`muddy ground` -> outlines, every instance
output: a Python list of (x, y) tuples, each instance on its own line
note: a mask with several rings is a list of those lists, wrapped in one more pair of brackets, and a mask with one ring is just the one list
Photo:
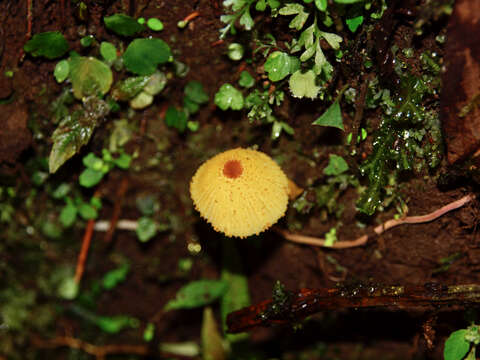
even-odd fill
[[(102, 16), (122, 12), (138, 17), (159, 17), (166, 28), (155, 35), (170, 43), (176, 57), (191, 68), (185, 79), (170, 81), (165, 93), (149, 108), (132, 117), (139, 129), (125, 149), (139, 152), (131, 172), (112, 171), (97, 189), (103, 201), (99, 219), (110, 219), (119, 201), (118, 189), (123, 180), (127, 185), (119, 215), (120, 219), (137, 219), (140, 215), (135, 203), (138, 196), (153, 195), (159, 200), (159, 218), (170, 223), (170, 228), (143, 244), (132, 232), (117, 230), (109, 243), (104, 242), (105, 233), (94, 232), (81, 287), (88, 290), (95, 280), (119, 264), (118, 259), (128, 259), (132, 267), (125, 281), (114, 289), (98, 296), (95, 312), (106, 316), (125, 314), (140, 319), (142, 326), (113, 335), (102, 333), (83, 322), (82, 318), (61, 310), (45, 325), (24, 324), (16, 330), (0, 328), (5, 349), (0, 349), (0, 359), (88, 359), (91, 355), (53, 341), (67, 335), (100, 346), (111, 344), (137, 344), (150, 355), (128, 355), (110, 358), (179, 358), (158, 351), (158, 343), (199, 342), (202, 319), (202, 309), (161, 312), (162, 307), (173, 298), (180, 287), (193, 280), (219, 277), (222, 265), (222, 235), (217, 233), (194, 211), (188, 190), (191, 177), (202, 162), (225, 149), (258, 145), (259, 149), (279, 159), (288, 177), (309, 193), (324, 180), (322, 169), (328, 164), (328, 153), (337, 152), (343, 140), (336, 129), (312, 127), (310, 123), (326, 109), (326, 104), (305, 100), (288, 103), (289, 122), (296, 132), (293, 136), (283, 135), (276, 141), (270, 140), (270, 127), (250, 124), (243, 113), (218, 110), (213, 103), (213, 95), (224, 82), (237, 82), (241, 67), (257, 72), (250, 64), (232, 62), (225, 54), (230, 39), (218, 44), (222, 1), (87, 1), (89, 12), (87, 20), (78, 19), (75, 2), (39, 0), (32, 4), (32, 34), (53, 30), (62, 31), (74, 50), (81, 50), (79, 29), (87, 27), (99, 41), (116, 39), (102, 24)], [(49, 201), (46, 186), (35, 187), (27, 164), (34, 159), (48, 156), (52, 125), (49, 105), (62, 90), (52, 75), (56, 62), (24, 55), (22, 48), (28, 36), (27, 2), (6, 1), (0, 4), (0, 86), (1, 108), (0, 153), (2, 187), (14, 187), (17, 195), (15, 213), (9, 223), (2, 223), (5, 241), (0, 253), (0, 285), (4, 292), (11, 288), (20, 288), (38, 293), (28, 319), (42, 306), (68, 307), (70, 302), (40, 293), (36, 277), (60, 266), (75, 266), (86, 224), (82, 221), (64, 233), (63, 240), (50, 240), (34, 229), (57, 209)], [(378, 284), (421, 285), (428, 283), (451, 285), (477, 283), (480, 266), (480, 249), (477, 232), (478, 210), (476, 201), (428, 223), (399, 226), (369, 240), (364, 246), (335, 250), (291, 243), (272, 229), (250, 240), (237, 239), (248, 281), (252, 304), (271, 298), (273, 285), (278, 279), (289, 289), (334, 287), (340, 284), (374, 283)], [(314, 359), (442, 359), (443, 342), (452, 331), (468, 326), (475, 308), (458, 306), (448, 310), (444, 308), (423, 310), (340, 309), (321, 313), (309, 318), (298, 331), (289, 326), (252, 329), (250, 340), (251, 358)], [(474, 190), (475, 182), (460, 168), (461, 176), (456, 177), (446, 186), (438, 187), (438, 175), (453, 172), (445, 157), (437, 170), (405, 175), (399, 190), (408, 207), (408, 215), (421, 215), (432, 212)], [(160, 114), (170, 104), (181, 105), (183, 87), (190, 80), (201, 81), (211, 100), (195, 117), (201, 126), (198, 131), (181, 134), (166, 125)], [(356, 189), (349, 188), (338, 199), (344, 206), (338, 240), (350, 240), (369, 232), (376, 225), (393, 217), (397, 211), (391, 207), (371, 218), (360, 217), (355, 209)], [(307, 235), (322, 236), (336, 221), (317, 208), (303, 216), (291, 207), (277, 226)], [(427, 1), (411, 2), (398, 6), (394, 15), (391, 43), (401, 45), (413, 34), (416, 17), (431, 4)], [(432, 16), (424, 34), (411, 42), (417, 54), (429, 49), (445, 56), (443, 47), (433, 40), (447, 31), (448, 17), (437, 19)], [(47, 180), (53, 183), (76, 181), (82, 169), (81, 158), (77, 155)], [(106, 121), (82, 152), (99, 151), (111, 125)], [(146, 322), (153, 322), (156, 328), (154, 341), (147, 343), (141, 338)], [(348, 81), (359, 88), (361, 79), (346, 72), (340, 75), (339, 88)], [(186, 29), (178, 29), (177, 22), (197, 10), (199, 14)], [(192, 259), (192, 269), (185, 273), (177, 271), (179, 259)], [(350, 112), (345, 111), (344, 121), (347, 133), (353, 121)], [(373, 111), (367, 115), (372, 128), (380, 122)], [(266, 24), (280, 34), (285, 23)], [(360, 150), (368, 155), (372, 144), (367, 141)], [(6, 70), (14, 70), (13, 78), (2, 76)], [(26, 198), (33, 199), (34, 207), (26, 208)], [(425, 324), (432, 324), (433, 332), (425, 331)], [(214, 305), (215, 316), (220, 319), (218, 306)], [(365, 229), (357, 226), (359, 219), (365, 223)], [(350, 41), (361, 40), (350, 34)]]

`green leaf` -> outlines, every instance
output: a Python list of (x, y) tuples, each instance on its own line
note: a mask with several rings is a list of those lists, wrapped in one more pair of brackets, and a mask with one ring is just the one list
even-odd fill
[(82, 163), (83, 163), (85, 167), (90, 168), (96, 171), (101, 171), (105, 163), (104, 162), (101, 158), (97, 157), (94, 153), (89, 153), (82, 159)]
[(130, 77), (123, 80), (117, 82), (114, 86), (111, 94), (113, 99), (117, 101), (125, 101), (130, 100), (140, 93), (143, 89), (149, 80), (149, 76), (142, 76), (138, 77)]
[(318, 118), (311, 125), (315, 125), (328, 126), (335, 127), (343, 131), (344, 129), (340, 106), (338, 100), (337, 100)]
[(68, 43), (62, 34), (57, 31), (52, 32), (45, 32), (34, 35), (24, 46), (24, 51), (30, 54), (35, 57), (41, 56), (45, 57), (49, 59), (54, 59), (63, 56), (67, 51), (69, 47)]
[(364, 19), (363, 15), (360, 15), (350, 18), (345, 19), (347, 26), (352, 33), (356, 32), (356, 31), (361, 24), (363, 23)]
[(467, 334), (467, 329), (461, 329), (456, 331), (452, 332), (446, 341), (444, 347), (444, 352), (443, 352), (445, 360), (460, 360), (464, 358), (470, 348), (470, 344), (465, 338), (466, 332)]
[(327, 32), (320, 32), (320, 34), (328, 43), (333, 49), (337, 50), (340, 48), (340, 44), (342, 41), (343, 40), (342, 37), (336, 34)]
[(336, 228), (334, 227), (332, 227), (325, 235), (325, 239), (324, 246), (332, 246), (337, 240)]
[(140, 24), (133, 18), (127, 15), (123, 14), (115, 14), (108, 17), (104, 17), (104, 21), (107, 28), (113, 31), (119, 35), (126, 36), (132, 36), (144, 30), (144, 27)]
[(62, 224), (65, 228), (72, 226), (75, 221), (77, 217), (77, 209), (76, 207), (70, 199), (60, 213), (59, 219)]
[(96, 316), (94, 323), (103, 331), (110, 334), (115, 334), (127, 328), (137, 328), (139, 324), (138, 319), (132, 317), (120, 315), (118, 316), (107, 317), (105, 316)]
[(282, 3), (278, 0), (267, 0), (268, 5), (269, 5), (272, 10), (277, 9), (281, 4)]
[(244, 70), (240, 75), (240, 77), (238, 83), (241, 86), (246, 88), (250, 88), (255, 85), (255, 80), (251, 74), (248, 71)]
[(177, 293), (175, 299), (171, 300), (165, 305), (164, 310), (165, 311), (176, 309), (187, 309), (205, 306), (215, 301), (227, 291), (228, 285), (224, 280), (209, 280), (205, 279), (203, 280), (193, 281), (181, 288)]
[(77, 206), (77, 208), (79, 213), (81, 217), (85, 220), (95, 219), (98, 217), (98, 213), (96, 209), (92, 205), (82, 202)]
[(69, 76), (72, 83), (74, 96), (78, 99), (82, 99), (84, 97), (92, 95), (103, 95), (109, 92), (113, 80), (113, 76), (109, 66), (97, 59), (92, 57), (84, 57), (78, 56), (70, 59), (70, 74)]
[(54, 76), (57, 82), (60, 83), (67, 79), (70, 69), (69, 62), (66, 60), (60, 60), (56, 65), (54, 71)]
[(157, 226), (155, 222), (154, 222), (152, 218), (144, 216), (145, 217), (141, 217), (138, 221), (138, 225), (136, 231), (137, 236), (140, 241), (142, 242), (146, 242), (155, 236), (157, 232)]
[(116, 166), (124, 170), (128, 169), (130, 166), (132, 158), (131, 156), (125, 153), (121, 153), (119, 157), (114, 159), (113, 161)]
[(166, 85), (167, 79), (164, 73), (162, 72), (158, 72), (158, 71), (150, 75), (150, 76), (143, 90), (145, 92), (152, 96), (156, 95), (162, 91)]
[(264, 65), (264, 69), (268, 74), (268, 78), (272, 81), (278, 81), (284, 79), (288, 75), (293, 73), (300, 68), (300, 61), (295, 57), (279, 51), (275, 51), (269, 55)]
[(164, 26), (162, 22), (159, 19), (155, 18), (151, 18), (147, 21), (147, 25), (151, 30), (155, 31), (159, 31), (163, 30)]
[(294, 28), (299, 31), (304, 25), (307, 19), (308, 19), (309, 13), (305, 11), (303, 5), (294, 3), (287, 3), (284, 7), (279, 10), (280, 15), (292, 15), (297, 14), (292, 20), (289, 25), (290, 28)]
[(243, 45), (242, 45), (238, 43), (231, 43), (228, 47), (228, 52), (227, 54), (230, 59), (234, 61), (238, 61), (241, 60), (244, 54), (244, 50), (245, 52)]
[(98, 184), (101, 180), (105, 174), (101, 171), (95, 170), (91, 168), (87, 168), (80, 174), (79, 179), (79, 181), (80, 185), (89, 188), (94, 186)]
[[(105, 115), (107, 110), (104, 106), (101, 110), (97, 108), (98, 112), (90, 111), (77, 111), (72, 114), (67, 116), (62, 120), (57, 128), (52, 135), (53, 145), (49, 158), (49, 169), (50, 173), (56, 172), (61, 165), (79, 151), (82, 146), (88, 143), (93, 132), (97, 125), (100, 118)], [(102, 100), (95, 100), (100, 104), (97, 106), (101, 107)]]
[(266, 5), (266, 0), (258, 0), (255, 6), (255, 9), (258, 11), (265, 11), (267, 4)]
[(131, 42), (123, 55), (123, 59), (126, 69), (138, 75), (149, 75), (155, 72), (158, 65), (165, 63), (171, 58), (171, 52), (169, 47), (163, 40), (155, 38), (149, 38), (147, 39), (136, 39)]
[(116, 60), (117, 56), (117, 50), (114, 44), (105, 41), (100, 44), (100, 53), (103, 58), (109, 63), (110, 63)]
[(141, 92), (129, 102), (131, 109), (143, 109), (147, 107), (153, 103), (153, 96), (149, 94), (144, 91)]
[(79, 289), (79, 285), (75, 280), (74, 276), (70, 276), (63, 279), (62, 280), (58, 286), (57, 292), (60, 297), (67, 300), (71, 300), (75, 299), (78, 294)]
[(187, 122), (187, 115), (184, 111), (180, 110), (180, 111), (173, 106), (170, 106), (167, 110), (165, 116), (165, 121), (167, 125), (167, 126), (176, 128), (179, 132), (184, 132), (186, 128)]
[(250, 31), (254, 25), (254, 22), (250, 14), (249, 7), (250, 6), (248, 6), (242, 15), (239, 20), (239, 24), (244, 26), (245, 30)]
[(94, 37), (92, 35), (89, 35), (85, 36), (80, 39), (80, 43), (83, 47), (87, 47), (91, 46), (94, 40)]
[(208, 102), (209, 98), (208, 94), (204, 91), (203, 86), (200, 82), (196, 81), (190, 81), (185, 87), (184, 91), (186, 96), (189, 100), (198, 104), (203, 104)]
[(231, 85), (227, 83), (223, 84), (215, 95), (214, 101), (217, 106), (222, 110), (226, 110), (230, 108), (233, 110), (239, 110), (243, 108), (244, 104), (244, 99), (242, 93), (237, 89)]
[(327, 0), (315, 0), (315, 4), (319, 11), (325, 12), (327, 7)]
[(127, 263), (125, 263), (119, 267), (115, 269), (111, 270), (104, 275), (102, 281), (102, 285), (104, 289), (110, 290), (114, 288), (120, 283), (124, 281), (125, 281), (126, 277), (128, 274), (130, 269), (130, 265)]
[(289, 85), (292, 95), (293, 96), (299, 98), (307, 97), (313, 99), (317, 97), (320, 87), (315, 84), (316, 77), (315, 74), (311, 69), (304, 73), (301, 72), (301, 70), (297, 70), (289, 79)]
[(329, 164), (324, 168), (323, 173), (327, 175), (332, 175), (334, 176), (339, 175), (343, 173), (349, 169), (348, 165), (346, 161), (340, 156), (334, 154), (330, 154), (329, 157)]
[(149, 342), (153, 340), (155, 333), (155, 324), (153, 323), (147, 323), (147, 324), (143, 333), (143, 337), (144, 341)]

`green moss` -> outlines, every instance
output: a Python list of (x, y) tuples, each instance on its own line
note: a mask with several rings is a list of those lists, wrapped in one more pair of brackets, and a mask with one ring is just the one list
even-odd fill
[(368, 215), (372, 215), (383, 201), (385, 190), (391, 176), (396, 178), (401, 171), (412, 171), (419, 172), (425, 169), (437, 167), (441, 159), (442, 139), (439, 119), (436, 111), (432, 110), (425, 105), (427, 96), (437, 93), (439, 86), (436, 70), (432, 76), (430, 73), (417, 77), (409, 74), (401, 76), (399, 90), (392, 100), (386, 90), (370, 91), (370, 99), (367, 99), (367, 104), (381, 104), (386, 114), (376, 134), (373, 143), (373, 152), (360, 167), (360, 173), (368, 179), (368, 187), (362, 194), (357, 204), (359, 210)]

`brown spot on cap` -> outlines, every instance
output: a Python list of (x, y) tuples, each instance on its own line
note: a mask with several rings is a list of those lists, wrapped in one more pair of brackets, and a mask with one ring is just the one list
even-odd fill
[(234, 179), (237, 178), (242, 175), (243, 171), (243, 168), (239, 160), (230, 160), (225, 163), (225, 164), (223, 168), (223, 173), (226, 177)]

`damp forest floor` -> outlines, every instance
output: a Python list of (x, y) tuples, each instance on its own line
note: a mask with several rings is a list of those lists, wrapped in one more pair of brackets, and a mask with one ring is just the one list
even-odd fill
[[(74, 157), (42, 183), (33, 178), (33, 169), (48, 157), (54, 125), (51, 121), (51, 104), (62, 90), (52, 75), (56, 62), (21, 54), (27, 31), (27, 2), (0, 2), (0, 64), (2, 105), (0, 184), (2, 188), (0, 258), (0, 359), (90, 359), (85, 342), (100, 348), (111, 345), (127, 347), (123, 354), (107, 355), (108, 359), (202, 358), (195, 352), (191, 355), (159, 350), (159, 344), (201, 344), (202, 308), (161, 311), (182, 286), (199, 279), (219, 279), (222, 272), (222, 247), (226, 240), (195, 212), (189, 193), (189, 182), (199, 165), (212, 156), (229, 148), (254, 146), (276, 159), (289, 178), (306, 191), (303, 196), (311, 203), (315, 201), (315, 187), (325, 181), (324, 170), (330, 153), (337, 153), (344, 136), (338, 129), (310, 125), (327, 107), (322, 101), (299, 100), (288, 108), (293, 135), (284, 134), (272, 141), (271, 126), (248, 122), (245, 112), (221, 111), (213, 102), (214, 94), (224, 82), (236, 83), (243, 68), (259, 75), (252, 64), (232, 61), (225, 55), (230, 38), (218, 43), (223, 9), (222, 1), (86, 1), (89, 16), (84, 22), (77, 17), (77, 2), (33, 0), (32, 33), (60, 30), (69, 42), (79, 48), (80, 33), (86, 28), (100, 41), (115, 38), (102, 25), (103, 16), (124, 12), (136, 17), (157, 17), (164, 22), (164, 30), (156, 35), (170, 43), (174, 56), (189, 67), (188, 75), (168, 82), (166, 95), (155, 98), (153, 105), (129, 118), (136, 125), (125, 150), (136, 155), (129, 170), (113, 169), (94, 191), (103, 201), (97, 220), (141, 218), (137, 199), (155, 199), (155, 219), (166, 226), (147, 242), (141, 242), (133, 231), (116, 230), (107, 242), (106, 233), (94, 230), (79, 293), (84, 304), (90, 302), (93, 316), (127, 316), (137, 319), (137, 325), (113, 334), (92, 325), (89, 316), (79, 314), (79, 301), (59, 297), (52, 286), (53, 278), (74, 272), (87, 222), (79, 219), (73, 226), (53, 235), (43, 225), (55, 222), (63, 203), (52, 201), (53, 184), (76, 186), (83, 167), (81, 158), (89, 152), (100, 154), (112, 125), (108, 121), (97, 129), (91, 141)], [(480, 270), (480, 246), (477, 229), (479, 213), (474, 201), (429, 223), (401, 225), (376, 236), (370, 229), (398, 214), (398, 202), (367, 218), (356, 211), (357, 189), (349, 187), (335, 198), (343, 210), (338, 218), (317, 206), (302, 214), (291, 205), (276, 227), (296, 233), (321, 237), (337, 224), (337, 241), (352, 240), (367, 233), (372, 234), (365, 245), (346, 249), (331, 249), (289, 242), (273, 229), (247, 239), (235, 239), (253, 304), (272, 298), (272, 289), (278, 280), (291, 291), (303, 288), (333, 288), (341, 284), (422, 285), (435, 282), (442, 285), (475, 284)], [(450, 333), (475, 321), (475, 309), (460, 307), (424, 311), (416, 309), (341, 309), (322, 312), (295, 324), (252, 329), (244, 353), (232, 358), (263, 359), (443, 359), (443, 344)], [(463, 176), (441, 188), (437, 179), (450, 170), (444, 157), (436, 170), (402, 174), (397, 191), (410, 216), (428, 214), (472, 191), (471, 182)], [(185, 83), (199, 80), (211, 100), (194, 115), (200, 129), (181, 133), (165, 124), (163, 116), (168, 105), (181, 106)], [(429, 50), (442, 54), (442, 47), (431, 38), (446, 32), (448, 18), (434, 23), (414, 45), (418, 53)], [(98, 287), (105, 274), (128, 262), (128, 272), (110, 291)], [(400, 46), (413, 32), (414, 18), (395, 22), (392, 41)], [(200, 14), (184, 29), (177, 28), (177, 22), (193, 12)], [(369, 112), (371, 135), (380, 122), (379, 113)], [(360, 156), (368, 156), (373, 146), (370, 136), (360, 149)], [(153, 339), (144, 340), (145, 328), (150, 322), (155, 328)], [(344, 111), (345, 134), (353, 120), (353, 112)], [(341, 75), (360, 88), (359, 80), (347, 72)], [(215, 317), (220, 324), (219, 303), (211, 304)], [(418, 8), (429, 2), (409, 2), (404, 7)], [(94, 195), (88, 188), (79, 190), (85, 198)], [(14, 70), (14, 77), (2, 77), (7, 70)], [(289, 23), (272, 23), (264, 26), (284, 26)], [(434, 334), (425, 330), (431, 324)], [(66, 338), (80, 341), (61, 342)]]

